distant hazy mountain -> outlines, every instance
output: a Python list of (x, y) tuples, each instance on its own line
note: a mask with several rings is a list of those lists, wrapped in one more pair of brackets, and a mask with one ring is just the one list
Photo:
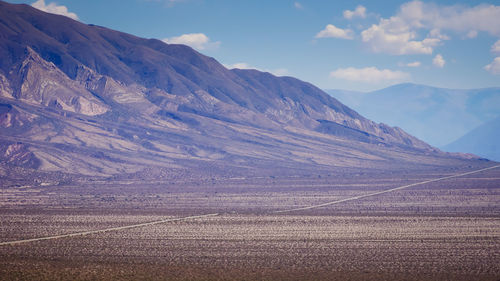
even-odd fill
[(228, 70), (214, 59), (203, 55), (184, 45), (167, 44), (159, 40), (141, 38), (102, 27), (84, 24), (62, 16), (45, 13), (26, 5), (14, 5), (0, 1), (0, 146), (0, 176), (4, 167), (11, 166), (66, 173), (93, 175), (113, 175), (139, 172), (148, 169), (182, 169), (210, 173), (218, 169), (231, 174), (234, 170), (284, 171), (294, 173), (321, 168), (346, 167), (364, 168), (403, 167), (407, 165), (455, 165), (465, 158), (441, 152), (400, 129), (371, 121), (314, 86), (291, 77), (278, 77), (254, 70)]
[(325, 90), (326, 92), (334, 97), (344, 104), (354, 109), (362, 103), (363, 99), (366, 94), (365, 92), (337, 89), (328, 89), (330, 90)]
[(500, 115), (500, 88), (495, 88), (464, 90), (446, 89), (406, 83), (393, 86), (377, 91), (366, 93), (329, 90), (327, 92), (366, 117), (377, 122), (382, 122), (392, 126), (397, 126), (434, 146), (441, 147), (455, 140), (487, 121), (491, 120)]
[(445, 150), (452, 152), (468, 152), (491, 160), (500, 161), (500, 117), (499, 117), (487, 122), (476, 128), (457, 140), (442, 148)]

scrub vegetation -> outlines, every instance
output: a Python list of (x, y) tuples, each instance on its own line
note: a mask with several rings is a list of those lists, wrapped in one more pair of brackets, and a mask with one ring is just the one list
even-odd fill
[(304, 177), (217, 178), (205, 183), (195, 179), (162, 184), (144, 181), (141, 185), (137, 182), (111, 184), (104, 182), (83, 186), (64, 186), (10, 187), (2, 189), (0, 216), (0, 241), (4, 242), (137, 224), (171, 218), (212, 213), (219, 215), (88, 235), (0, 246), (0, 274), (4, 280), (61, 279), (84, 280), (120, 279), (131, 280), (149, 279), (168, 280), (319, 280), (497, 280), (500, 276), (500, 206), (500, 170), (494, 169), (476, 174), (428, 184), (320, 208), (281, 213), (275, 211), (327, 202), (447, 175), (436, 171), (399, 177), (382, 173), (360, 174), (345, 178), (326, 174)]

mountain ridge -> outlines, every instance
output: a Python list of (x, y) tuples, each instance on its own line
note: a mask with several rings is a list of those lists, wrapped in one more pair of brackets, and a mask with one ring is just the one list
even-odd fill
[(371, 119), (380, 122), (403, 128), (419, 138), (437, 147), (443, 147), (483, 123), (493, 119), (500, 114), (500, 87), (490, 87), (478, 89), (449, 89), (411, 83), (403, 83), (368, 93), (352, 92), (346, 92), (339, 90), (326, 90), (332, 95)]
[(255, 70), (228, 70), (214, 59), (203, 55), (186, 46), (170, 44), (154, 39), (145, 39), (94, 25), (86, 25), (64, 17), (44, 13), (26, 5), (17, 5), (0, 2), (0, 34), (5, 34), (0, 43), (0, 54), (7, 59), (0, 62), (0, 103), (4, 104), (0, 116), (0, 129), (4, 137), (0, 150), (4, 152), (2, 163), (14, 163), (47, 171), (107, 175), (138, 172), (148, 167), (172, 168), (203, 167), (210, 163), (225, 167), (265, 168), (280, 165), (292, 169), (306, 165), (312, 167), (364, 167), (380, 165), (445, 165), (454, 161), (467, 161), (461, 156), (443, 153), (398, 128), (372, 122), (311, 84), (291, 77), (279, 77)]
[(467, 152), (496, 161), (500, 161), (500, 146), (498, 141), (500, 138), (500, 116), (492, 120), (486, 122), (475, 128), (463, 136), (451, 143), (443, 147), (446, 151), (455, 152)]

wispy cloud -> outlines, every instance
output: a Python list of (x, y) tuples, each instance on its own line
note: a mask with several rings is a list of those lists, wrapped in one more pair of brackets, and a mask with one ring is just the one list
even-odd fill
[(303, 9), (304, 8), (302, 4), (299, 2), (294, 2), (294, 7), (299, 10)]
[(442, 68), (444, 67), (446, 62), (442, 56), (441, 54), (437, 54), (434, 58), (432, 62), (433, 62), (433, 65), (437, 67)]
[(79, 19), (76, 13), (70, 12), (69, 12), (67, 7), (62, 5), (58, 5), (54, 2), (53, 2), (46, 4), (44, 0), (39, 0), (31, 4), (31, 6), (42, 11), (49, 13), (61, 15), (68, 17), (75, 20), (79, 20)]
[(488, 33), (495, 36), (500, 36), (500, 6), (485, 4), (481, 4), (473, 7), (469, 7), (461, 5), (443, 6), (431, 3), (426, 3), (418, 1), (413, 1), (403, 5), (398, 16), (404, 19), (411, 26), (417, 28), (436, 28), (442, 30), (448, 30), (469, 35), (474, 37), (475, 33), (480, 31)]
[(419, 61), (416, 61), (412, 62), (406, 62), (408, 63), (403, 62), (399, 62), (398, 65), (398, 66), (403, 67), (419, 67), (421, 66), (421, 62)]
[(492, 74), (496, 75), (500, 75), (500, 57), (496, 57), (493, 61), (493, 62), (485, 66), (484, 69)]
[(224, 64), (225, 67), (229, 69), (256, 69), (256, 68), (251, 66), (248, 64), (244, 62), (237, 62), (239, 63), (229, 64)]
[(421, 66), (421, 62), (419, 61), (414, 61), (416, 62), (411, 62), (406, 64), (407, 67), (417, 67)]
[(316, 34), (315, 38), (334, 38), (349, 39), (353, 39), (354, 37), (354, 32), (350, 29), (342, 29), (335, 26), (331, 24), (328, 24), (325, 28), (318, 33)]
[(288, 69), (284, 68), (277, 68), (279, 69), (274, 69), (267, 71), (275, 75), (276, 76), (285, 76), (289, 75), (289, 73)]
[(495, 42), (493, 46), (492, 44), (491, 51), (491, 52), (495, 53), (499, 53), (500, 55), (500, 40), (499, 40)]
[(355, 9), (354, 11), (348, 10), (343, 11), (343, 14), (344, 18), (349, 19), (351, 19), (355, 17), (366, 18), (366, 9), (364, 6), (360, 5), (358, 5)]
[(289, 75), (289, 73), (288, 69), (284, 68), (272, 69), (264, 69), (252, 66), (247, 63), (243, 62), (237, 62), (239, 63), (229, 64), (223, 64), (226, 68), (231, 69), (253, 69), (258, 70), (263, 72), (267, 72), (271, 73), (276, 76), (284, 76)]
[(375, 67), (356, 68), (352, 67), (346, 68), (340, 68), (330, 73), (330, 77), (339, 79), (359, 82), (374, 83), (378, 83), (386, 81), (402, 81), (410, 79), (410, 74), (405, 72), (399, 71), (395, 71), (387, 69), (379, 69)]
[(469, 31), (466, 35), (467, 38), (472, 39), (477, 37), (478, 33), (476, 30), (473, 30)]
[(220, 41), (212, 42), (209, 37), (202, 33), (192, 33), (188, 34), (184, 34), (179, 36), (167, 38), (161, 40), (169, 44), (182, 44), (187, 45), (195, 49), (200, 50), (215, 49), (220, 46)]

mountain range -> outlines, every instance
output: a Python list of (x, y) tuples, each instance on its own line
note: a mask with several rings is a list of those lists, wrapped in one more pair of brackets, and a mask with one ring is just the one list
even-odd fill
[[(399, 127), (432, 145), (446, 150), (450, 144), (483, 124), (500, 116), (500, 88), (489, 88), (464, 90), (440, 88), (408, 83), (393, 86), (369, 93), (335, 90), (326, 90), (333, 96), (365, 116), (375, 121)], [(454, 149), (463, 152), (475, 153), (471, 146), (460, 148), (455, 145)], [(482, 141), (486, 143), (498, 142), (498, 138), (489, 138)], [(493, 155), (481, 155), (493, 159)]]
[(500, 161), (500, 115), (499, 117), (484, 123), (463, 136), (457, 140), (442, 148), (447, 151), (456, 152), (466, 151), (473, 154), (496, 161)]
[(15, 169), (82, 175), (111, 176), (142, 173), (146, 171), (170, 175), (179, 171), (207, 173), (296, 173), (321, 169), (399, 167), (467, 164), (472, 156), (444, 153), (398, 128), (371, 121), (311, 84), (291, 77), (279, 77), (255, 70), (228, 69), (216, 61), (184, 45), (168, 44), (156, 39), (145, 39), (99, 26), (79, 22), (63, 16), (45, 13), (26, 5), (17, 5), (0, 2), (0, 160), (3, 176)]

